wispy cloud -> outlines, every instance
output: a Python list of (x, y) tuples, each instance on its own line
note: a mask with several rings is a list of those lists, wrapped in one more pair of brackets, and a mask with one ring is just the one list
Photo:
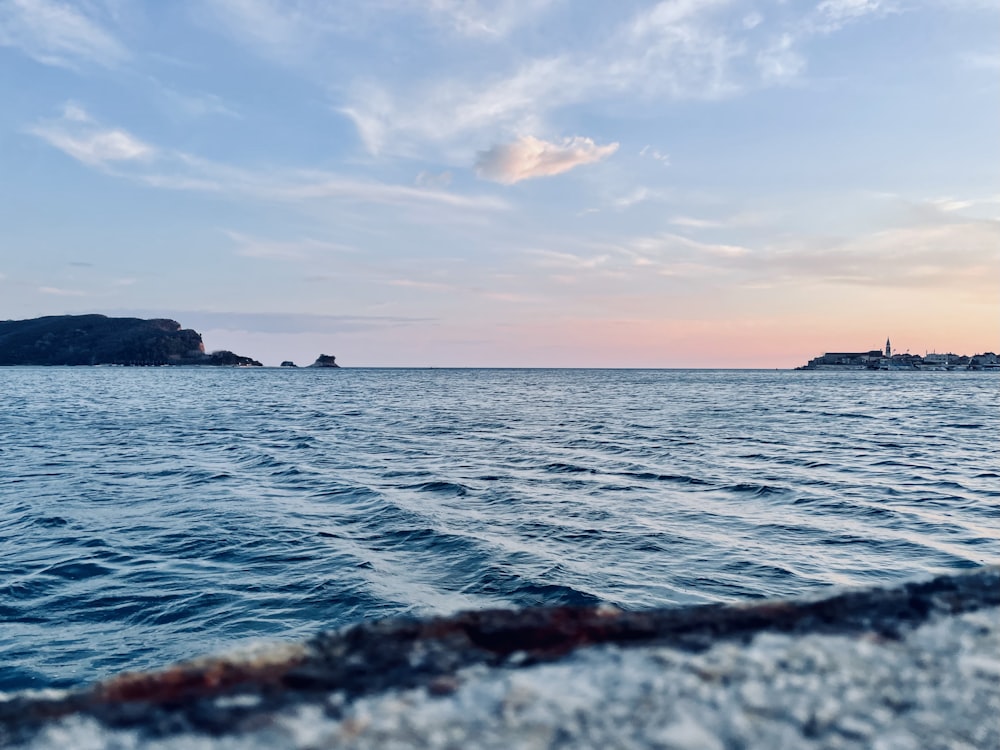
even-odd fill
[(683, 216), (676, 216), (670, 219), (670, 223), (675, 226), (693, 229), (702, 229), (715, 228), (721, 226), (720, 221), (702, 219), (693, 217)]
[(43, 286), (38, 287), (38, 291), (44, 294), (58, 296), (78, 297), (86, 296), (85, 292), (78, 290), (61, 288), (50, 286)]
[(495, 38), (503, 38), (515, 29), (538, 18), (554, 5), (557, 0), (493, 0), (489, 2), (482, 2), (478, 0), (431, 0), (425, 3), (408, 3), (412, 6), (423, 7), (429, 12), (435, 15), (460, 34), (476, 37)]
[(69, 105), (62, 120), (39, 124), (29, 128), (28, 132), (38, 137), (87, 165), (99, 167), (112, 163), (138, 160), (147, 161), (156, 156), (156, 149), (124, 130), (115, 128), (103, 128), (91, 120), (82, 109)]
[(869, 16), (886, 14), (897, 10), (897, 4), (889, 0), (823, 0), (816, 7), (817, 15), (826, 21), (825, 31), (832, 31), (838, 29), (846, 23)]
[(488, 80), (467, 78), (452, 72), (418, 85), (395, 91), (369, 80), (358, 83), (337, 110), (352, 120), (366, 149), (373, 154), (414, 154), (432, 145), (443, 149), (450, 159), (460, 159), (463, 148), (522, 137), (527, 133), (546, 138), (552, 130), (547, 120), (551, 112), (582, 101), (612, 99), (625, 93), (647, 97), (690, 98), (713, 98), (733, 93), (738, 89), (727, 72), (731, 59), (741, 53), (740, 44), (730, 39), (726, 32), (708, 22), (720, 2), (666, 1), (638, 14), (611, 33), (603, 44), (584, 53), (557, 49), (546, 55), (518, 59), (512, 70)]
[(109, 311), (119, 315), (132, 315), (142, 317), (165, 317), (179, 319), (186, 325), (202, 331), (207, 329), (216, 330), (247, 331), (278, 334), (318, 333), (353, 333), (408, 326), (433, 320), (426, 317), (335, 315), (325, 315), (315, 314), (193, 310), (183, 311), (172, 310), (128, 309)]
[(802, 238), (785, 242), (762, 253), (760, 271), (765, 270), (774, 284), (797, 283), (806, 280), (822, 283), (872, 287), (949, 289), (958, 296), (963, 293), (981, 296), (995, 295), (995, 280), (1000, 272), (1000, 221), (966, 221), (893, 228), (842, 241), (834, 241)]
[(547, 142), (531, 136), (525, 136), (512, 143), (498, 145), (479, 154), (476, 166), (477, 174), (482, 178), (510, 185), (528, 179), (561, 174), (581, 165), (590, 164), (607, 158), (617, 151), (619, 144), (613, 143), (599, 147), (592, 139), (582, 137), (568, 138), (559, 143)]
[(110, 67), (120, 64), (130, 57), (127, 48), (95, 17), (96, 11), (92, 4), (74, 5), (56, 0), (5, 0), (0, 6), (0, 45), (17, 48), (30, 57), (44, 64), (65, 67), (73, 67), (81, 63), (87, 63)]
[(767, 47), (759, 52), (756, 58), (756, 62), (763, 80), (770, 83), (780, 83), (789, 81), (799, 76), (804, 70), (806, 66), (806, 59), (794, 49), (795, 41), (792, 35), (786, 33), (777, 38)]
[(27, 131), (83, 163), (113, 176), (131, 180), (154, 188), (224, 194), (291, 203), (332, 200), (348, 203), (369, 203), (400, 206), (428, 206), (485, 211), (506, 210), (509, 206), (503, 199), (488, 195), (464, 195), (440, 189), (389, 184), (356, 178), (322, 170), (294, 169), (254, 169), (230, 166), (180, 151), (150, 145), (124, 129), (104, 127), (77, 104), (66, 106), (62, 118), (46, 121), (31, 127)]
[(670, 166), (670, 155), (647, 144), (640, 150), (639, 155), (659, 162), (666, 166)]
[(644, 186), (640, 186), (627, 193), (616, 198), (612, 201), (612, 205), (619, 210), (624, 210), (638, 204), (662, 197), (660, 193)]
[(236, 244), (235, 254), (245, 257), (280, 260), (304, 260), (333, 253), (353, 253), (358, 251), (352, 246), (309, 238), (289, 241), (267, 240), (225, 229), (224, 234)]
[(298, 61), (312, 53), (331, 36), (351, 35), (381, 25), (387, 19), (405, 19), (410, 28), (415, 24), (428, 24), (458, 35), (485, 40), (502, 40), (515, 30), (537, 21), (563, 0), (386, 0), (370, 0), (360, 3), (331, 0), (206, 0), (215, 22), (222, 21), (225, 31), (257, 49), (266, 56), (286, 62)]

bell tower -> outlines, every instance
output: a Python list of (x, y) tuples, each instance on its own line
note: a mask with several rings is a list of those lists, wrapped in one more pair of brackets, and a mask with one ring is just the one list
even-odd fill
[(887, 358), (891, 358), (891, 344), (889, 339), (887, 336), (887, 339), (885, 349), (885, 357)]

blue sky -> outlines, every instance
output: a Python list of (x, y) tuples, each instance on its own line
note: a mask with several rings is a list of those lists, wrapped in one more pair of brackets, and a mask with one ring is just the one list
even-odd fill
[(172, 317), (203, 332), (208, 349), (229, 348), (273, 364), (285, 358), (307, 363), (323, 350), (352, 365), (649, 366), (794, 366), (825, 350), (875, 348), (890, 334), (897, 350), (1000, 350), (1000, 4), (983, 0), (677, 0), (609, 3), (560, 0), (374, 0), (364, 3), (306, 0), (202, 0), (198, 2), (0, 0), (0, 319), (83, 312)]

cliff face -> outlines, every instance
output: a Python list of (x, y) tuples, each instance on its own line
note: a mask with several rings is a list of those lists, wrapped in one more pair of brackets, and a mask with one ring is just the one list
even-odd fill
[(205, 353), (201, 335), (194, 330), (182, 329), (178, 322), (166, 319), (112, 318), (96, 315), (51, 316), (21, 321), (0, 321), (0, 365), (91, 365), (106, 364), (129, 365), (261, 365), (252, 359), (225, 352)]

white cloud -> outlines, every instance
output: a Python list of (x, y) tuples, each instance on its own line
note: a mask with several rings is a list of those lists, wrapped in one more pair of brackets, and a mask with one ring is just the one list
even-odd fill
[(484, 3), (480, 0), (429, 0), (429, 2), (417, 2), (416, 7), (422, 7), (446, 20), (453, 29), (463, 35), (479, 37), (505, 37), (512, 31), (528, 22), (537, 18), (555, 4), (556, 0), (488, 0)]
[(855, 19), (878, 12), (884, 12), (889, 4), (881, 0), (824, 0), (817, 5), (818, 13), (832, 21), (837, 22)]
[(547, 142), (531, 136), (525, 136), (511, 143), (498, 145), (479, 154), (476, 166), (477, 174), (482, 178), (510, 185), (528, 179), (561, 174), (579, 166), (603, 160), (617, 151), (619, 144), (613, 143), (599, 147), (592, 139), (581, 137), (568, 138), (559, 143)]
[(827, 34), (835, 32), (849, 24), (869, 16), (884, 16), (899, 11), (898, 4), (893, 0), (824, 0), (818, 4), (812, 17), (808, 19), (804, 28), (806, 33), (818, 33)]
[[(489, 81), (442, 80), (395, 97), (381, 87), (370, 82), (357, 85), (351, 95), (353, 103), (338, 110), (352, 120), (367, 150), (374, 154), (388, 153), (410, 155), (422, 153), (427, 144), (444, 144), (471, 134), (486, 134), (497, 137), (514, 133), (537, 132), (541, 127), (540, 111), (574, 102), (588, 85), (586, 74), (566, 58), (554, 57), (530, 61), (510, 76)], [(458, 152), (452, 158), (462, 159)]]
[(762, 79), (766, 82), (786, 82), (798, 76), (805, 68), (806, 62), (803, 56), (794, 50), (795, 39), (789, 34), (783, 34), (768, 47), (758, 53), (756, 60)]
[(653, 98), (718, 98), (738, 91), (727, 70), (731, 59), (741, 53), (741, 47), (708, 21), (719, 1), (670, 0), (640, 14), (607, 35), (603, 43), (580, 52), (565, 50), (525, 60), (519, 57), (515, 69), (489, 80), (453, 74), (394, 91), (371, 81), (357, 82), (338, 111), (352, 120), (366, 149), (372, 154), (425, 155), (428, 147), (443, 147), (446, 159), (461, 161), (470, 149), (529, 133), (551, 133), (547, 120), (551, 111), (584, 101), (607, 100), (629, 94)]
[(148, 160), (156, 156), (156, 149), (124, 130), (116, 128), (105, 128), (93, 120), (83, 107), (69, 102), (65, 107), (61, 119), (40, 124), (28, 129), (29, 132), (89, 166), (101, 166), (111, 163), (138, 160)]
[(637, 37), (659, 36), (666, 32), (670, 34), (686, 33), (683, 24), (702, 13), (710, 6), (725, 4), (728, 0), (662, 0), (648, 10), (638, 14), (633, 20), (631, 26), (632, 33)]
[(431, 206), (483, 211), (507, 210), (507, 201), (491, 195), (463, 195), (436, 188), (425, 188), (364, 180), (320, 170), (256, 170), (226, 165), (183, 152), (151, 146), (123, 129), (102, 126), (77, 105), (72, 105), (61, 118), (28, 128), (28, 132), (84, 163), (117, 177), (129, 179), (155, 188), (246, 196), (262, 200), (297, 203), (329, 199), (345, 202), (405, 206)]
[(87, 62), (109, 67), (120, 64), (129, 57), (127, 50), (108, 30), (84, 11), (91, 6), (75, 6), (56, 0), (7, 0), (0, 5), (0, 46), (15, 47), (42, 64), (72, 68), (76, 62)]

